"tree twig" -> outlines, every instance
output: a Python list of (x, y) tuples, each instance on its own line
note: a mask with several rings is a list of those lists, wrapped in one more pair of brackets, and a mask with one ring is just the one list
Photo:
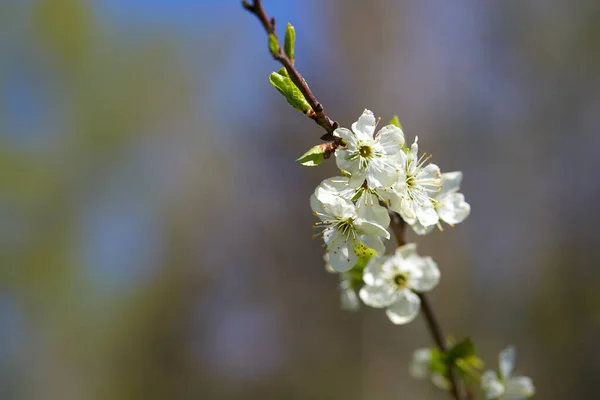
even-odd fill
[[(268, 35), (272, 35), (277, 43), (277, 51), (272, 53), (273, 57), (284, 66), (293, 82), (298, 88), (314, 111), (307, 115), (327, 132), (321, 139), (332, 142), (332, 150), (340, 143), (340, 139), (332, 134), (339, 124), (328, 117), (325, 112), (322, 105), (315, 97), (304, 79), (284, 52), (275, 30), (275, 18), (269, 18), (263, 8), (261, 0), (253, 0), (252, 3), (245, 0), (241, 2), (244, 8), (257, 17)], [(422, 308), (429, 329), (437, 346), (445, 353), (448, 349), (440, 325), (425, 294), (420, 293)], [(406, 222), (396, 213), (391, 213), (391, 227), (395, 235), (399, 247), (406, 244), (405, 234)], [(450, 366), (449, 375), (451, 382), (451, 394), (457, 400), (464, 400), (454, 368)]]
[[(429, 330), (437, 346), (441, 351), (446, 352), (448, 351), (448, 347), (444, 338), (444, 335), (438, 320), (435, 316), (431, 305), (427, 297), (424, 293), (417, 293), (421, 301), (421, 307)], [(402, 246), (406, 244), (405, 232), (406, 228), (406, 223), (396, 212), (391, 212), (391, 227), (397, 242), (398, 246)], [(449, 369), (449, 376), (451, 383), (451, 387), (450, 391), (453, 397), (457, 400), (463, 400), (464, 398), (460, 388), (460, 384), (454, 368), (451, 366)]]
[(331, 120), (326, 114), (321, 103), (316, 98), (310, 89), (302, 76), (295, 67), (293, 63), (286, 55), (275, 31), (275, 18), (269, 18), (263, 8), (261, 0), (253, 0), (251, 4), (247, 1), (242, 1), (243, 7), (258, 18), (268, 35), (273, 35), (277, 43), (277, 51), (272, 53), (273, 57), (283, 65), (287, 71), (290, 78), (303, 95), (311, 107), (313, 112), (307, 115), (323, 128), (328, 133), (320, 137), (324, 140), (333, 141), (338, 145), (341, 140), (333, 135), (334, 130), (340, 125), (336, 122)]

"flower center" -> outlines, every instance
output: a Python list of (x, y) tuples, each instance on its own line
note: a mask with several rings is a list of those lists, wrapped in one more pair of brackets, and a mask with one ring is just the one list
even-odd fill
[(355, 230), (353, 222), (353, 218), (347, 218), (349, 219), (341, 220), (337, 221), (334, 225), (334, 228), (338, 230), (346, 240), (354, 236), (354, 234)]
[(370, 158), (373, 153), (373, 151), (371, 147), (367, 145), (363, 145), (359, 147), (359, 155), (364, 158)]
[(406, 273), (399, 273), (401, 274), (397, 274), (394, 278), (394, 282), (397, 286), (397, 289), (402, 289), (406, 287), (407, 283), (408, 277)]

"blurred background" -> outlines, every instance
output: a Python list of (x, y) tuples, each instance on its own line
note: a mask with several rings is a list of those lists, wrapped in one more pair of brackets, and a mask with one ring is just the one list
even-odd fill
[[(319, 140), (320, 128), (290, 107), (268, 83), (268, 73), (279, 68), (268, 54), (266, 37), (257, 21), (234, 0), (1, 0), (0, 9), (0, 398), (9, 400), (244, 399), (445, 399), (430, 383), (409, 378), (408, 367), (414, 348), (432, 345), (423, 318), (403, 327), (394, 327), (380, 310), (365, 309), (355, 314), (340, 311), (336, 276), (325, 272), (319, 243), (311, 239), (310, 193), (323, 178), (337, 173), (334, 161), (310, 170), (293, 161)], [(518, 347), (517, 373), (533, 377), (540, 399), (594, 399), (600, 388), (600, 294), (599, 243), (600, 163), (600, 6), (597, 1), (535, 0), (456, 0), (301, 1), (263, 0), (268, 13), (278, 18), (280, 31), (289, 20), (297, 27), (297, 65), (330, 116), (348, 127), (367, 106), (385, 121), (398, 113), (409, 142), (418, 134), (421, 146), (444, 171), (464, 170), (463, 191), (472, 207), (472, 215), (459, 226), (418, 239), (420, 252), (435, 257), (442, 271), (443, 280), (430, 297), (446, 332), (459, 339), (470, 334), (488, 367), (496, 368), (498, 352), (509, 343)]]

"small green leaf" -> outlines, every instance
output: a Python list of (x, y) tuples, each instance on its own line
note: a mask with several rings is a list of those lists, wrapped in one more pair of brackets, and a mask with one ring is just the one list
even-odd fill
[(399, 128), (402, 129), (402, 127), (400, 123), (399, 119), (397, 115), (394, 115), (391, 121), (390, 120), (390, 124), (394, 125)]
[(275, 57), (279, 51), (280, 50), (279, 43), (276, 37), (272, 32), (270, 35), (269, 33), (269, 47), (271, 54)]
[(280, 68), (277, 72), (279, 74), (284, 77), (289, 77), (289, 75), (285, 67)]
[(293, 82), (287, 75), (283, 75), (277, 72), (271, 73), (269, 78), (270, 82), (286, 99), (290, 105), (302, 113), (306, 114), (311, 108), (303, 95)]
[(294, 63), (295, 45), (295, 39), (296, 37), (294, 28), (289, 22), (286, 28), (284, 44), (284, 49), (285, 53), (290, 60)]
[(450, 348), (447, 355), (450, 363), (459, 358), (465, 359), (466, 358), (471, 357), (476, 355), (474, 345), (472, 339), (469, 337), (467, 337)]
[(296, 160), (302, 165), (311, 167), (313, 166), (317, 166), (323, 162), (325, 149), (323, 145), (318, 145), (313, 147)]

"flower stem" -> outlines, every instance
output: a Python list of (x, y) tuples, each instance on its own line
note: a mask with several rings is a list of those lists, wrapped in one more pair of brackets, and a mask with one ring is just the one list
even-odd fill
[[(421, 308), (427, 324), (427, 326), (437, 346), (441, 351), (446, 352), (448, 351), (448, 347), (444, 338), (444, 335), (438, 320), (434, 313), (431, 305), (425, 293), (417, 293), (421, 301)], [(406, 244), (405, 232), (406, 228), (406, 222), (396, 213), (391, 213), (391, 227), (396, 239), (398, 246), (402, 246)], [(466, 399), (463, 395), (459, 381), (453, 366), (450, 366), (449, 371), (449, 376), (451, 383), (451, 387), (450, 392), (454, 399), (458, 400), (462, 400)]]
[(315, 97), (302, 76), (295, 67), (293, 63), (286, 55), (275, 31), (275, 18), (269, 18), (263, 8), (261, 0), (253, 0), (251, 4), (247, 1), (242, 1), (243, 7), (258, 18), (268, 35), (274, 37), (277, 44), (277, 51), (272, 53), (273, 57), (283, 65), (287, 71), (290, 78), (303, 95), (311, 107), (313, 112), (308, 115), (312, 119), (328, 133), (322, 136), (322, 140), (329, 140), (338, 143), (340, 139), (333, 136), (333, 132), (340, 124), (331, 120), (326, 114), (321, 103)]

